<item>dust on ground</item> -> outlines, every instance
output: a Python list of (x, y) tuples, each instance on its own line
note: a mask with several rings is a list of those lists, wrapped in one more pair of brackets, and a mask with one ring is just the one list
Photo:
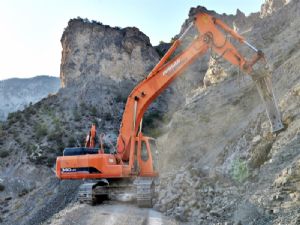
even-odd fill
[(61, 225), (65, 224), (72, 225), (84, 225), (88, 224), (109, 225), (133, 225), (131, 224), (140, 225), (178, 225), (178, 222), (172, 219), (168, 218), (160, 213), (151, 209), (143, 208), (139, 208), (132, 204), (125, 204), (113, 202), (110, 202), (95, 206), (92, 206), (84, 204), (74, 203), (67, 208), (54, 215), (51, 219), (44, 223), (44, 225), (48, 224), (55, 225)]

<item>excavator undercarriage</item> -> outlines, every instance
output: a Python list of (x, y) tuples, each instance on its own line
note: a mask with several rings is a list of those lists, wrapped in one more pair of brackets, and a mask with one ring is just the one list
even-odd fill
[(113, 200), (125, 202), (136, 202), (139, 207), (152, 207), (152, 199), (153, 201), (155, 191), (153, 178), (145, 178), (140, 177), (133, 179), (111, 179), (109, 180), (105, 179), (86, 181), (79, 187), (78, 198), (79, 202), (88, 204), (93, 205), (100, 202), (107, 200)]

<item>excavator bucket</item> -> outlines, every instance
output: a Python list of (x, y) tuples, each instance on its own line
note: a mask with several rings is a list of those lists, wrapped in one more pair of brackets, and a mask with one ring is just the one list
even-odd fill
[(267, 66), (266, 64), (258, 63), (257, 63), (253, 69), (251, 76), (255, 83), (259, 93), (265, 105), (266, 109), (267, 115), (271, 124), (272, 132), (276, 132), (282, 130), (284, 127), (281, 120), (281, 115), (278, 109), (278, 108), (273, 91), (272, 85), (271, 74), (270, 70)]

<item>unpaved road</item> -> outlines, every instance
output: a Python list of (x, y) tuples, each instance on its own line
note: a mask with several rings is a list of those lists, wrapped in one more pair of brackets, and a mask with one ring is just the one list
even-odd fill
[(166, 217), (160, 213), (155, 211), (152, 209), (147, 209), (139, 208), (132, 204), (127, 204), (115, 203), (112, 202), (95, 206), (91, 206), (83, 204), (75, 203), (71, 205), (65, 209), (54, 215), (51, 219), (43, 224), (60, 225), (114, 225), (179, 225), (176, 221)]

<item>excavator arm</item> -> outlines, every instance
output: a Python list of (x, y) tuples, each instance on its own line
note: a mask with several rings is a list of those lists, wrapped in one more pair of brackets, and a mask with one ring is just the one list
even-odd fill
[[(242, 37), (220, 20), (213, 17), (205, 13), (199, 13), (195, 18), (194, 22), (189, 26), (179, 39), (175, 41), (168, 51), (145, 79), (135, 87), (129, 96), (125, 107), (117, 143), (117, 152), (119, 157), (123, 160), (127, 161), (130, 156), (130, 151), (132, 148), (132, 141), (137, 137), (141, 124), (144, 113), (150, 104), (168, 87), (170, 83), (184, 71), (195, 59), (204, 54), (210, 49), (244, 72), (251, 75), (253, 71), (253, 65), (260, 60), (265, 61), (263, 53), (251, 45)], [(196, 27), (198, 34), (189, 46), (176, 56), (171, 59), (169, 58), (181, 44), (183, 38), (192, 26)], [(244, 58), (228, 39), (228, 35), (232, 36), (236, 40), (247, 45), (257, 53), (248, 61)], [(282, 128), (281, 120), (277, 108), (271, 88), (269, 92), (270, 99), (269, 104), (271, 108), (271, 116), (275, 117), (278, 124), (277, 130)], [(260, 87), (263, 89), (269, 88), (264, 86), (267, 82), (259, 82), (264, 84)]]

